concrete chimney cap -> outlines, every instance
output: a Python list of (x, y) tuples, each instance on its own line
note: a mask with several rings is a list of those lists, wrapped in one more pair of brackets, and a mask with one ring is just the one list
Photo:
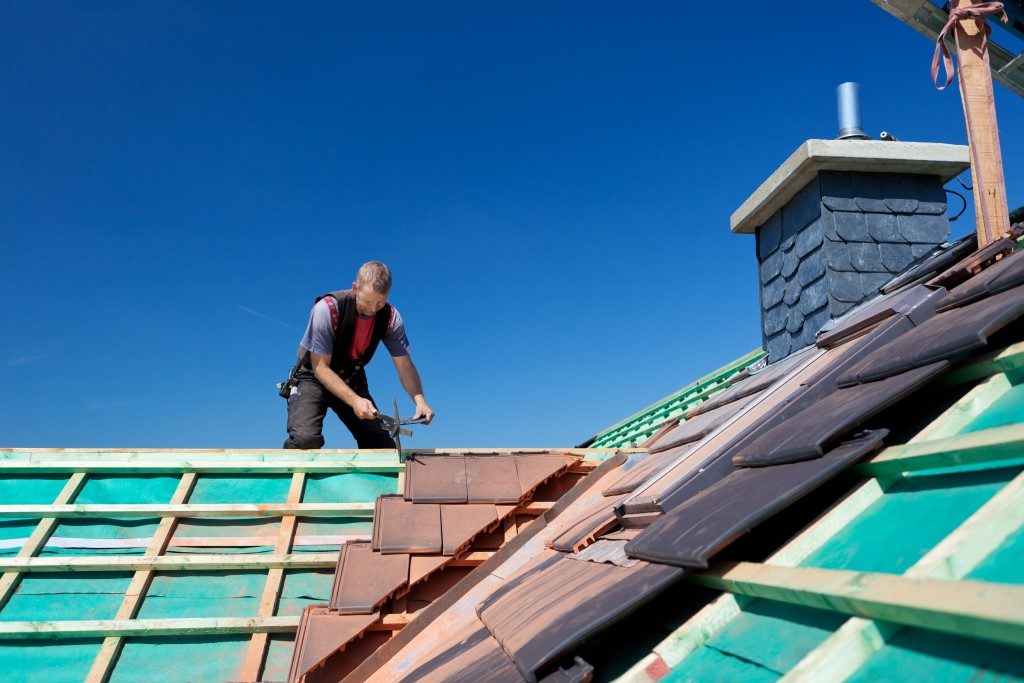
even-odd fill
[(968, 146), (942, 143), (900, 142), (868, 140), (837, 140), (811, 139), (803, 143), (730, 217), (730, 228), (733, 233), (753, 233), (822, 171), (848, 171), (939, 175), (944, 183), (970, 167)]

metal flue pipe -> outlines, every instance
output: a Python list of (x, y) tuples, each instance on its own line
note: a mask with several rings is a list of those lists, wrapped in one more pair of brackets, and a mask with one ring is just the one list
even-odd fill
[(861, 128), (859, 100), (859, 84), (855, 82), (844, 82), (837, 87), (837, 99), (839, 126), (838, 139), (869, 139)]

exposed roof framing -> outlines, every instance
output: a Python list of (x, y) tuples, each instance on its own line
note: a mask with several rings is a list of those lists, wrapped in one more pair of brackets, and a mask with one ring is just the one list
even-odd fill
[[(939, 33), (948, 20), (948, 13), (928, 0), (871, 0), (874, 4), (902, 21), (932, 41), (936, 40)], [(993, 78), (1008, 88), (1019, 96), (1024, 97), (1024, 52), (1015, 55), (997, 42), (990, 39), (988, 43), (989, 57)], [(993, 25), (998, 21), (991, 21)]]

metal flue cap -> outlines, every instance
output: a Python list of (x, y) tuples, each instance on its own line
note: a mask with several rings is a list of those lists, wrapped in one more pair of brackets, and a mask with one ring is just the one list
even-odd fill
[(838, 139), (869, 139), (861, 128), (859, 100), (859, 84), (855, 82), (844, 82), (837, 87), (837, 99), (839, 126)]

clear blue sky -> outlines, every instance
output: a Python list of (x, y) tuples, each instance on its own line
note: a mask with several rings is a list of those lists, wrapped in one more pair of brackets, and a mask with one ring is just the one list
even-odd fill
[[(728, 216), (804, 139), (836, 135), (834, 86), (847, 79), (862, 83), (864, 127), (872, 136), (889, 129), (902, 139), (962, 143), (965, 136), (958, 92), (935, 92), (928, 77), (932, 46), (917, 33), (865, 1), (837, 3), (487, 3), (19, 2), (0, 6), (0, 284), (0, 379), (0, 446), (135, 447), (278, 447), (284, 436), (285, 405), (273, 386), (287, 371), (314, 295), (349, 285), (361, 261), (384, 259), (396, 274), (392, 300), (403, 313), (436, 422), (419, 430), (408, 446), (570, 446), (759, 345), (754, 238), (729, 234)], [(995, 86), (1010, 203), (1024, 204), (1024, 100)], [(385, 353), (370, 366), (371, 389), (383, 405), (399, 394), (404, 412), (412, 411)], [(350, 435), (329, 415), (328, 447), (352, 447)], [(953, 234), (972, 229), (961, 219)]]

